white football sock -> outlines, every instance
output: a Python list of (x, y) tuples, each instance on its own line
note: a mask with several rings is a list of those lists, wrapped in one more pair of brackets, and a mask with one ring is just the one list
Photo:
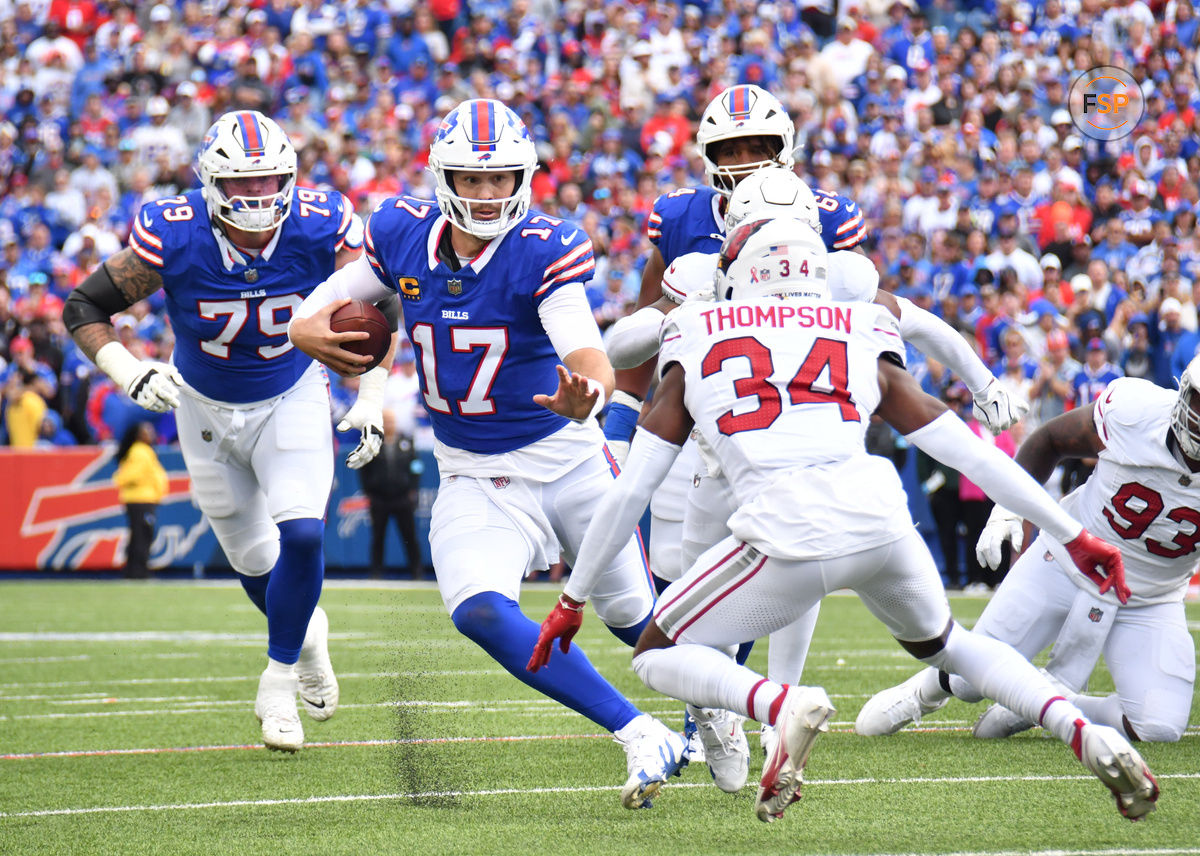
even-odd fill
[(683, 644), (669, 648), (653, 649), (636, 656), (633, 662), (634, 670), (648, 687), (666, 695), (703, 707), (729, 710), (767, 723), (778, 710), (785, 692), (785, 688), (736, 663), (721, 651), (701, 645)]
[(1040, 724), (1069, 746), (1075, 732), (1074, 721), (1085, 718), (1080, 710), (1064, 698), (1046, 676), (1014, 649), (1002, 642), (967, 631), (956, 623), (950, 633), (944, 650), (931, 660), (940, 660), (939, 665), (962, 677), (986, 697), (993, 699), (1032, 722)]

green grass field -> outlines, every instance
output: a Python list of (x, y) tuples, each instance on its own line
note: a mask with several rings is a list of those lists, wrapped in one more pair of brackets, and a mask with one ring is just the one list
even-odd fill
[[(819, 739), (809, 764), (803, 800), (779, 824), (760, 824), (751, 810), (762, 756), (756, 751), (749, 786), (733, 797), (713, 788), (706, 768), (696, 764), (663, 790), (651, 811), (623, 810), (617, 793), (625, 777), (623, 752), (591, 723), (524, 688), (453, 630), (434, 588), (330, 583), (321, 600), (331, 618), (331, 654), (341, 682), (341, 709), (328, 723), (305, 722), (307, 748), (291, 757), (261, 747), (252, 702), (265, 655), (265, 623), (235, 584), (10, 581), (0, 584), (0, 854), (503, 854), (815, 854), (1200, 853), (1200, 742), (1195, 724), (1179, 744), (1140, 747), (1163, 787), (1158, 811), (1137, 825), (1120, 818), (1109, 795), (1060, 743), (1036, 731), (1001, 743), (974, 740), (968, 730), (981, 708), (953, 702), (916, 732), (869, 740), (850, 733), (854, 717), (869, 693), (907, 677), (916, 667), (853, 597), (833, 597), (824, 606), (805, 679), (825, 687), (839, 708), (831, 733)], [(597, 666), (643, 708), (680, 727), (683, 705), (644, 689), (630, 668), (629, 652), (590, 615), (579, 638)], [(540, 620), (554, 601), (551, 587), (533, 586), (523, 596), (527, 613)], [(970, 625), (985, 602), (964, 597), (953, 602), (957, 617)], [(1189, 606), (1193, 634), (1200, 630), (1200, 607)], [(762, 669), (766, 654), (761, 645), (750, 664)]]

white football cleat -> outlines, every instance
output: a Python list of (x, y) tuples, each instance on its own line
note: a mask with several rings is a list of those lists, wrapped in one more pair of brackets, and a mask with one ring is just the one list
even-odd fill
[(295, 752), (302, 748), (304, 738), (302, 726), (296, 709), (296, 696), (298, 689), (298, 679), (294, 673), (285, 677), (268, 674), (269, 670), (262, 673), (255, 703), (255, 714), (262, 726), (262, 738), (265, 745), (270, 749), (288, 752)]
[(650, 808), (652, 799), (671, 776), (678, 776), (688, 763), (686, 752), (687, 742), (682, 736), (647, 714), (641, 714), (613, 736), (625, 749), (629, 776), (621, 792), (622, 804), (628, 809)]
[(756, 815), (763, 822), (771, 822), (780, 819), (788, 806), (799, 799), (804, 767), (819, 732), (828, 731), (828, 720), (836, 711), (824, 690), (819, 687), (789, 687), (775, 724), (779, 739), (775, 749), (766, 761), (755, 804)]
[(1160, 793), (1156, 780), (1140, 755), (1119, 732), (1108, 726), (1092, 724), (1076, 720), (1075, 753), (1088, 769), (1108, 787), (1115, 797), (1118, 809), (1122, 815), (1133, 821), (1139, 820), (1154, 810)]
[(695, 719), (697, 731), (704, 748), (704, 757), (714, 781), (718, 788), (727, 793), (738, 793), (747, 782), (749, 766), (749, 746), (742, 724), (744, 719), (731, 711), (697, 707), (688, 704), (688, 712)]
[(948, 703), (949, 696), (932, 703), (922, 702), (918, 692), (924, 681), (926, 672), (921, 671), (897, 686), (881, 691), (868, 700), (859, 713), (855, 722), (855, 732), (864, 736), (881, 736), (893, 734), (911, 723), (919, 722), (922, 717), (940, 709)]
[(691, 705), (685, 706), (683, 736), (687, 742), (686, 752), (689, 763), (704, 763), (705, 759), (704, 746), (697, 728), (696, 722), (688, 709)]
[(320, 721), (329, 719), (337, 709), (339, 698), (339, 686), (330, 661), (328, 650), (328, 619), (324, 610), (318, 606), (314, 611), (309, 623), (296, 667), (299, 681), (299, 695), (306, 711), (312, 719)]
[(992, 703), (978, 719), (973, 728), (973, 735), (978, 738), (987, 739), (1004, 739), (1032, 728), (1033, 724), (1020, 715), (997, 703)]

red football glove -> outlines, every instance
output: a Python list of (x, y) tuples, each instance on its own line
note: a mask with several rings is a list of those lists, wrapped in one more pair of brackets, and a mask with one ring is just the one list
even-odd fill
[(560, 649), (565, 655), (569, 650), (571, 641), (582, 624), (584, 604), (573, 600), (565, 595), (560, 595), (559, 601), (541, 625), (537, 642), (527, 666), (527, 671), (534, 672), (549, 663), (554, 640), (560, 639)]
[(1114, 590), (1121, 604), (1126, 604), (1131, 594), (1131, 590), (1126, 583), (1122, 558), (1117, 548), (1090, 534), (1085, 528), (1076, 538), (1064, 545), (1078, 569), (1086, 576), (1097, 584), (1100, 595)]

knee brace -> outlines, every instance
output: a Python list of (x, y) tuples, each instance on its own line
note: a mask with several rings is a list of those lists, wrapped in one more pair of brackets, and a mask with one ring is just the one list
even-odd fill
[(234, 570), (239, 574), (250, 577), (257, 577), (269, 573), (274, 567), (278, 559), (280, 551), (280, 544), (278, 539), (264, 539), (256, 543), (242, 547), (232, 548), (226, 551), (227, 557)]

